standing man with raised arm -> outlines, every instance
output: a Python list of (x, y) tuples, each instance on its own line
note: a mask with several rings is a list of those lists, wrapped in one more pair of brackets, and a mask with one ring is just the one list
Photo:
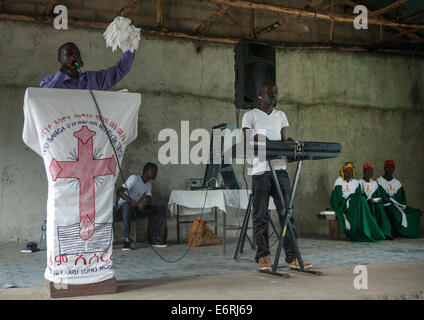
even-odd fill
[(73, 42), (68, 42), (59, 47), (58, 52), (58, 60), (61, 65), (59, 71), (54, 75), (46, 76), (41, 82), (39, 87), (44, 88), (81, 89), (104, 90), (108, 90), (113, 87), (129, 73), (134, 57), (135, 51), (131, 52), (130, 50), (126, 51), (116, 65), (104, 70), (94, 71), (79, 72), (77, 67), (82, 68), (84, 65), (79, 48)]
[[(253, 225), (254, 235), (257, 247), (255, 259), (259, 266), (259, 270), (271, 270), (270, 257), (268, 227), (268, 212), (269, 197), (272, 196), (278, 212), (281, 212), (282, 204), (279, 198), (268, 163), (266, 163), (266, 167), (260, 164), (258, 157), (253, 158), (252, 179), (253, 209)], [(260, 139), (258, 130), (265, 130), (266, 134), (265, 139), (282, 141), (293, 140), (286, 137), (286, 129), (289, 125), (285, 112), (274, 109), (278, 95), (278, 87), (274, 84), (266, 84), (261, 87), (260, 94), (261, 106), (245, 113), (242, 120), (242, 128), (246, 135), (248, 129), (253, 130), (255, 140)], [(285, 208), (287, 213), (291, 188), (289, 177), (286, 168), (286, 159), (276, 159), (271, 161), (276, 173), (283, 196)], [(301, 268), (297, 258), (294, 243), (287, 232), (284, 239), (284, 248), (286, 256), (286, 262), (290, 267)], [(304, 268), (307, 269), (312, 267), (311, 263), (303, 262)], [(291, 221), (294, 230), (294, 218), (292, 217)]]

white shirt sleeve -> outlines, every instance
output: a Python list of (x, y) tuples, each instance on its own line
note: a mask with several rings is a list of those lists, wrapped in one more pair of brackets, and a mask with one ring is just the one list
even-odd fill
[(134, 185), (135, 181), (134, 177), (136, 176), (132, 175), (130, 176), (129, 176), (126, 182), (121, 186), (123, 187), (127, 189), (127, 190), (131, 190), (131, 189)]
[(285, 113), (281, 111), (280, 115), (281, 119), (281, 128), (288, 127), (289, 125), (289, 123), (287, 117)]
[(254, 129), (253, 117), (252, 116), (250, 111), (243, 115), (242, 122), (242, 129), (245, 128)]

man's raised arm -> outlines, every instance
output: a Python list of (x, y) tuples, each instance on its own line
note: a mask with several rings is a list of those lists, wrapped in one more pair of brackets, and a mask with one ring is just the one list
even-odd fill
[(97, 71), (89, 71), (85, 72), (88, 82), (92, 87), (91, 89), (103, 90), (107, 90), (113, 87), (125, 77), (129, 73), (134, 57), (135, 53), (128, 50), (123, 55), (116, 65), (109, 68), (105, 70)]

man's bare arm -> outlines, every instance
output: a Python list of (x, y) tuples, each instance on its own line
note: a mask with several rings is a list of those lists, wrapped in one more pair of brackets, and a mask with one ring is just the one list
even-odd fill
[(139, 203), (125, 194), (125, 191), (127, 191), (127, 189), (121, 186), (117, 191), (117, 193), (116, 193), (119, 197), (125, 201), (126, 201), (135, 206), (138, 206)]
[(286, 130), (286, 129), (284, 126), (281, 130), (281, 141), (293, 141), (293, 139), (289, 137), (287, 137)]

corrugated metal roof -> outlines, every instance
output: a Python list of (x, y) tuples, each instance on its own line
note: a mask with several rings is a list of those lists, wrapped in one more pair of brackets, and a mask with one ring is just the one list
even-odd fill
[[(408, 18), (419, 14), (424, 12), (424, 0), (409, 0), (404, 3), (398, 7), (388, 11), (381, 16), (395, 20), (400, 19), (397, 21), (402, 21)], [(388, 6), (396, 2), (398, 0), (365, 0), (360, 2), (363, 4), (370, 10), (378, 10)], [(407, 22), (413, 24), (424, 24), (424, 16)], [(424, 35), (423, 31), (417, 32), (420, 36)]]
[[(400, 7), (401, 19), (406, 19), (406, 18), (414, 16), (420, 13), (424, 12), (424, 1), (422, 0), (410, 0)], [(424, 24), (424, 17), (421, 18), (413, 21), (413, 23), (418, 24)]]
[[(398, 12), (401, 20), (411, 17), (420, 13), (424, 12), (424, 0), (409, 0), (404, 3), (398, 7), (391, 10), (382, 15), (385, 16), (394, 18)], [(372, 10), (376, 10), (381, 9), (390, 5), (396, 2), (398, 0), (365, 0), (360, 2), (363, 4), (369, 9)], [(424, 18), (420, 18), (419, 20), (414, 20), (414, 24), (424, 24)]]

